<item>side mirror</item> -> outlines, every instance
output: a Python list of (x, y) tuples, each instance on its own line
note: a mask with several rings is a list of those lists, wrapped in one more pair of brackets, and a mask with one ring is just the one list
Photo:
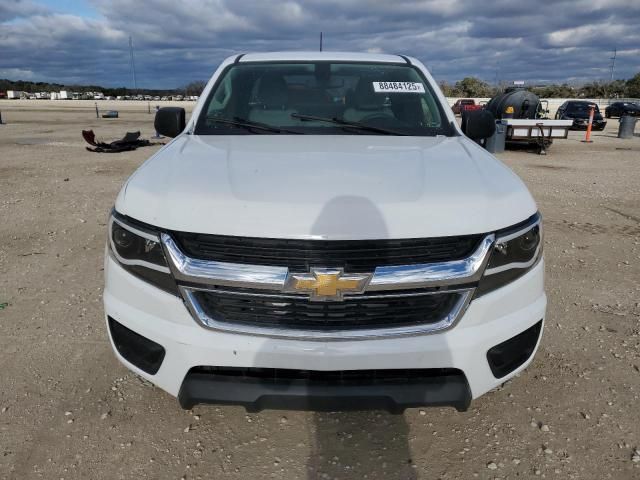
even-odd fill
[(163, 107), (156, 112), (154, 123), (155, 130), (160, 134), (172, 138), (177, 136), (184, 130), (186, 125), (184, 108), (176, 107)]
[(474, 140), (486, 139), (494, 134), (496, 128), (494, 116), (489, 110), (476, 110), (474, 111), (463, 111), (462, 122), (461, 128), (464, 134)]

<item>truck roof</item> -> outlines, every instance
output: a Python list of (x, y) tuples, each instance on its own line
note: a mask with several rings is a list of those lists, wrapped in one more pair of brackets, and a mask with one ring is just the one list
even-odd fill
[(292, 51), (288, 52), (278, 52), (248, 53), (241, 56), (238, 61), (241, 63), (246, 62), (294, 61), (358, 61), (385, 63), (407, 63), (407, 57), (399, 55), (370, 53), (352, 52), (302, 51)]

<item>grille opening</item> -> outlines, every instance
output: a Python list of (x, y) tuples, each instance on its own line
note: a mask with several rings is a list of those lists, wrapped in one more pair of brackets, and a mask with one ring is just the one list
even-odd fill
[(422, 294), (396, 292), (392, 295), (357, 295), (346, 297), (342, 302), (312, 302), (305, 296), (284, 296), (242, 292), (218, 289), (206, 291), (194, 291), (195, 300), (208, 317), (217, 322), (256, 327), (278, 329), (337, 330), (345, 331), (374, 328), (389, 328), (430, 324), (436, 324), (449, 316), (461, 302), (463, 293), (444, 290), (438, 293)]
[(172, 236), (183, 252), (190, 257), (207, 260), (234, 263), (288, 267), (291, 271), (306, 272), (312, 267), (342, 267), (347, 272), (373, 272), (376, 267), (383, 266), (406, 265), (455, 260), (467, 257), (476, 249), (483, 235), (472, 235), (410, 239), (384, 240), (302, 240), (244, 237), (227, 236), (180, 232), (171, 232)]
[(464, 376), (461, 370), (450, 368), (416, 369), (387, 369), (326, 371), (291, 369), (242, 367), (199, 366), (191, 369), (189, 373), (205, 374), (214, 376), (248, 380), (256, 380), (277, 383), (289, 381), (299, 381), (317, 384), (321, 383), (334, 385), (363, 383), (370, 384), (379, 384), (383, 383), (396, 384), (403, 384), (415, 382), (421, 382), (427, 379), (450, 376)]

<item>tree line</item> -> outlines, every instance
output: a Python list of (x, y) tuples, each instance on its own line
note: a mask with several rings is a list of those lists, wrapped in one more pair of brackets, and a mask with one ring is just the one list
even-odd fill
[[(591, 82), (578, 86), (573, 86), (566, 83), (526, 87), (541, 98), (623, 98), (627, 97), (640, 98), (640, 72), (633, 77), (627, 80), (615, 80), (611, 82)], [(504, 86), (493, 86), (475, 77), (467, 77), (453, 84), (449, 84), (445, 82), (440, 82), (440, 86), (445, 96), (450, 97), (485, 97), (489, 98), (504, 90)]]
[[(29, 93), (58, 91), (63, 90), (74, 92), (102, 92), (107, 96), (148, 95), (156, 96), (173, 95), (200, 95), (206, 85), (205, 81), (194, 81), (180, 88), (172, 89), (132, 89), (124, 87), (111, 88), (94, 85), (68, 85), (55, 83), (0, 79), (0, 92), (11, 90), (25, 91)], [(640, 73), (637, 74), (628, 80), (615, 80), (611, 82), (591, 82), (578, 86), (573, 86), (566, 83), (526, 87), (542, 98), (640, 98)], [(504, 86), (494, 86), (475, 77), (467, 77), (455, 83), (440, 82), (440, 86), (446, 97), (491, 97), (504, 90)]]
[(38, 82), (19, 80), (0, 79), (0, 92), (5, 92), (9, 90), (22, 91), (29, 93), (44, 92), (52, 92), (65, 91), (82, 93), (89, 92), (101, 92), (106, 96), (115, 96), (150, 95), (155, 96), (190, 95), (200, 95), (207, 82), (200, 81), (192, 82), (183, 87), (174, 89), (133, 89), (125, 87), (105, 87), (97, 85), (83, 85), (65, 84), (45, 82)]

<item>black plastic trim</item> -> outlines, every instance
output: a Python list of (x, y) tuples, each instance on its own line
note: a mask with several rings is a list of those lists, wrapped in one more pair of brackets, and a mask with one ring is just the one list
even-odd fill
[(185, 409), (189, 409), (198, 404), (240, 405), (250, 412), (258, 412), (264, 409), (318, 411), (338, 411), (379, 409), (397, 414), (401, 413), (407, 408), (431, 406), (451, 406), (460, 411), (467, 411), (471, 401), (471, 392), (466, 378), (462, 372), (414, 378), (402, 383), (368, 382), (351, 381), (339, 382), (315, 381), (311, 379), (287, 378), (268, 379), (201, 372), (196, 369), (189, 372), (183, 382), (178, 397), (180, 405)]
[(514, 225), (500, 229), (495, 232), (496, 238), (499, 238), (505, 236), (523, 229), (530, 225), (534, 224), (538, 221), (542, 221), (542, 214), (538, 211), (525, 220)]
[(542, 329), (543, 320), (540, 321), (517, 335), (489, 349), (487, 353), (487, 360), (494, 376), (499, 379), (509, 374), (524, 364), (532, 355), (539, 340)]
[(233, 63), (236, 64), (240, 62), (241, 58), (245, 56), (245, 54), (239, 54), (236, 58)]
[(399, 55), (408, 65), (412, 65), (412, 64), (409, 59), (405, 56), (403, 55)]
[(116, 349), (121, 356), (141, 370), (152, 375), (156, 374), (160, 367), (165, 357), (165, 349), (159, 344), (137, 333), (121, 324), (109, 316), (108, 321), (110, 334)]

